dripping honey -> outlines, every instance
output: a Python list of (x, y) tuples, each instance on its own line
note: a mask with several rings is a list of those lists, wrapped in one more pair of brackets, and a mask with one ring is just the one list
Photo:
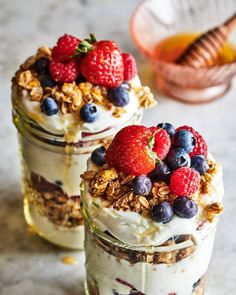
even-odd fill
[[(199, 34), (194, 34), (186, 33), (184, 34), (178, 34), (174, 35), (162, 40), (161, 42), (157, 44), (155, 51), (155, 57), (156, 59), (171, 63), (175, 63), (177, 59), (192, 42), (198, 37), (199, 37)], [(214, 65), (220, 65), (228, 63), (230, 63), (236, 60), (236, 51), (234, 47), (228, 43), (226, 43), (219, 53), (218, 58), (211, 63)]]

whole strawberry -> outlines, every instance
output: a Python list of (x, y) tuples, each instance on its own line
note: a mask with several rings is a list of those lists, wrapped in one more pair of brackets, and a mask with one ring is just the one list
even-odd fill
[(66, 63), (72, 60), (72, 58), (77, 48), (80, 41), (79, 39), (71, 35), (65, 34), (57, 40), (57, 44), (53, 47), (52, 52), (52, 59), (63, 63)]
[(153, 155), (150, 145), (150, 140), (152, 137), (152, 132), (150, 129), (143, 126), (128, 126), (119, 131), (113, 140), (106, 152), (105, 158), (106, 162), (109, 166), (113, 167), (119, 171), (123, 172), (130, 175), (139, 175), (146, 174), (154, 169), (155, 165), (155, 155)]
[(170, 137), (167, 132), (163, 128), (157, 127), (152, 127), (149, 129), (153, 132), (154, 140), (153, 150), (157, 155), (157, 157), (161, 160), (163, 160), (165, 158), (169, 151), (171, 146), (171, 141)]
[(75, 61), (71, 61), (67, 63), (60, 63), (62, 62), (52, 60), (49, 67), (51, 78), (55, 81), (62, 84), (66, 82), (69, 83), (75, 81), (79, 74), (79, 66), (77, 62)]
[(195, 131), (192, 127), (185, 125), (176, 129), (176, 132), (180, 130), (185, 130), (190, 131), (193, 135), (195, 139), (195, 145), (193, 149), (189, 154), (189, 155), (191, 158), (195, 156), (196, 155), (202, 155), (206, 158), (207, 156), (208, 148), (206, 143), (204, 139), (199, 132)]
[(80, 63), (81, 71), (82, 75), (86, 78), (86, 80), (94, 84), (100, 85), (111, 88), (113, 87), (117, 87), (123, 82), (124, 78), (124, 68), (122, 56), (118, 46), (114, 41), (98, 41), (97, 43), (92, 34), (90, 40), (85, 40), (81, 42), (78, 48), (77, 53), (82, 55), (81, 64)]
[(122, 53), (123, 62), (124, 66), (124, 80), (127, 81), (131, 80), (133, 78), (137, 75), (137, 69), (136, 62), (134, 58), (131, 54), (127, 53)]
[(189, 196), (195, 192), (196, 192), (199, 186), (200, 182), (200, 174), (195, 170), (191, 168), (187, 167), (181, 167), (174, 171), (171, 177), (170, 184), (170, 189), (172, 194), (179, 196), (185, 196), (185, 197)]

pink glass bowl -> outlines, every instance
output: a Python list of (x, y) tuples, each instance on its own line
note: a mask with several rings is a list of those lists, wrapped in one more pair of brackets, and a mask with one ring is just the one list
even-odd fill
[[(156, 82), (159, 89), (165, 94), (173, 98), (190, 103), (200, 103), (207, 102), (220, 97), (228, 91), (232, 77), (236, 74), (236, 61), (228, 64), (213, 66), (207, 68), (195, 69), (191, 67), (178, 65), (173, 63), (170, 63), (156, 59), (154, 54), (156, 45), (162, 40), (174, 34), (204, 32), (222, 23), (236, 11), (236, 1), (232, 0), (197, 0), (148, 0), (141, 2), (132, 15), (130, 24), (131, 34), (135, 43), (142, 53), (150, 60), (156, 75)], [(236, 48), (236, 29), (230, 34), (229, 43)]]

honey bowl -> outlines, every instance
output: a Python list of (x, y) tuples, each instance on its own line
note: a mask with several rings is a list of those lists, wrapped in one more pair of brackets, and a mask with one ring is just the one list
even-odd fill
[(222, 1), (218, 0), (205, 1), (201, 0), (147, 0), (142, 2), (136, 9), (131, 17), (130, 26), (131, 34), (136, 45), (139, 49), (149, 60), (154, 70), (157, 87), (167, 96), (189, 103), (202, 103), (211, 101), (222, 96), (229, 90), (232, 78), (236, 73), (236, 29), (231, 33), (228, 41), (219, 53), (219, 55), (212, 65), (202, 68), (195, 68), (188, 66), (178, 65), (175, 61), (187, 47), (191, 43), (202, 33), (221, 24), (233, 14), (236, 10), (236, 2), (229, 0)]

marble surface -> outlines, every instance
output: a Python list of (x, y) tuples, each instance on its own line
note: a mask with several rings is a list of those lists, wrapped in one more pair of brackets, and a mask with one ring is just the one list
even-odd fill
[[(26, 0), (8, 1), (0, 0), (0, 108), (1, 112), (0, 129), (0, 271), (0, 295), (26, 295), (30, 294), (41, 295), (83, 295), (84, 263), (84, 255), (80, 252), (70, 252), (56, 248), (28, 231), (23, 217), (21, 197), (19, 183), (20, 181), (16, 131), (11, 121), (10, 80), (18, 65), (40, 45), (46, 44), (52, 45), (57, 37), (65, 32), (85, 37), (90, 32), (95, 32), (98, 37), (105, 38), (115, 38), (120, 44), (122, 49), (133, 52), (138, 58), (142, 76), (145, 81), (150, 79), (149, 68), (145, 66), (144, 62), (135, 48), (129, 36), (128, 23), (132, 10), (138, 4), (138, 0), (96, 0), (66, 0)], [(195, 126), (205, 137), (216, 159), (224, 165), (225, 199), (225, 213), (219, 225), (214, 253), (210, 269), (209, 288), (209, 295), (231, 295), (236, 294), (236, 264), (236, 241), (234, 231), (236, 224), (236, 203), (234, 186), (236, 174), (236, 121), (235, 117), (236, 105), (235, 93), (236, 89), (236, 81), (234, 81), (230, 92), (223, 98), (211, 104), (195, 106), (191, 106), (172, 101), (157, 94), (159, 102), (158, 107), (145, 113), (144, 122), (148, 124), (154, 124), (161, 121), (169, 121), (178, 126), (185, 123)], [(62, 257), (69, 254), (77, 258), (78, 264), (74, 265), (66, 265), (61, 262)]]

